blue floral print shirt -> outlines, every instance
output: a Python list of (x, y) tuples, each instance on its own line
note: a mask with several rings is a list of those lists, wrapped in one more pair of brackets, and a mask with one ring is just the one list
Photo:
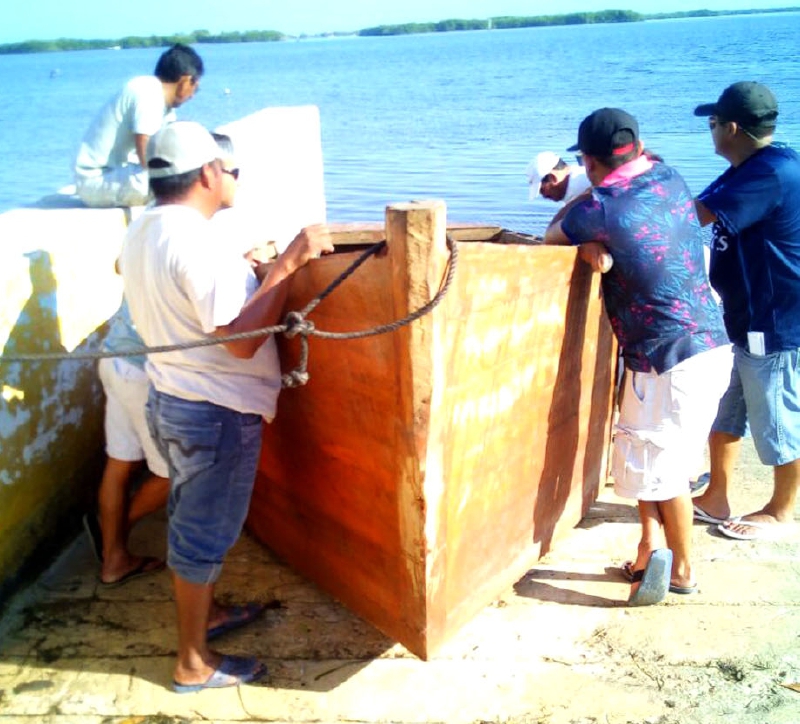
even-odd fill
[(614, 261), (612, 268), (603, 275), (602, 286), (606, 310), (623, 353), (625, 365), (633, 371), (662, 373), (694, 355), (728, 343), (720, 310), (711, 292), (705, 267), (702, 236), (692, 197), (682, 177), (667, 164), (643, 162), (637, 159), (627, 164), (642, 172), (625, 174), (625, 165), (613, 173), (613, 182), (593, 188), (592, 198), (576, 205), (569, 210), (562, 221), (562, 230), (574, 245), (597, 240), (606, 246)]

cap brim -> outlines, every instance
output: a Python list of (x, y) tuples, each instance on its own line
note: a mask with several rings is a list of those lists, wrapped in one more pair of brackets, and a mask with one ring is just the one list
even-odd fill
[(694, 111), (694, 116), (706, 116), (717, 115), (717, 107), (716, 103), (708, 103), (697, 106)]
[(566, 151), (571, 152), (580, 151), (579, 144), (575, 144), (567, 148)]

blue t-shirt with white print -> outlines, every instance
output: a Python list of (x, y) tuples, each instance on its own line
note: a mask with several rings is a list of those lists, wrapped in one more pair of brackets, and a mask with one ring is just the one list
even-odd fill
[(716, 216), (711, 256), (711, 281), (722, 299), (729, 336), (735, 344), (746, 347), (747, 332), (762, 332), (766, 354), (800, 347), (800, 158), (792, 148), (776, 143), (759, 150), (737, 167), (730, 167), (699, 196), (699, 200)]

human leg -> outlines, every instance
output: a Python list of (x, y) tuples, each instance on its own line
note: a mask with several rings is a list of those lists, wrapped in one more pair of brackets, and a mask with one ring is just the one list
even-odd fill
[(220, 663), (221, 656), (210, 651), (207, 642), (207, 633), (213, 597), (214, 584), (208, 583), (193, 583), (173, 573), (178, 629), (178, 647), (177, 658), (173, 678), (177, 684), (195, 684), (205, 682)]
[(105, 584), (112, 584), (125, 579), (134, 571), (147, 572), (161, 570), (164, 561), (131, 554), (127, 548), (128, 525), (126, 515), (128, 488), (132, 473), (141, 464), (137, 461), (132, 462), (108, 458), (104, 471), (98, 495), (98, 515), (102, 541), (102, 558), (100, 576), (100, 581)]
[[(731, 532), (736, 537), (756, 538), (782, 535), (789, 530), (769, 530), (770, 526), (793, 526), (798, 484), (800, 480), (800, 421), (796, 412), (800, 407), (800, 350), (790, 350), (763, 356), (750, 355), (746, 350), (736, 348), (736, 356), (751, 422), (754, 443), (761, 462), (774, 467), (774, 485), (772, 497), (764, 507), (720, 526), (722, 533)], [(748, 522), (758, 524), (749, 527)]]
[(137, 461), (127, 461), (108, 457), (105, 466), (98, 493), (98, 515), (102, 538), (103, 562), (118, 558), (120, 554), (126, 552), (127, 529), (126, 520), (126, 503), (129, 483), (133, 473), (141, 463)]
[(150, 385), (143, 370), (129, 370), (123, 402), (127, 416), (134, 431), (151, 475), (146, 478), (136, 490), (129, 501), (128, 518), (129, 528), (140, 519), (166, 505), (169, 493), (169, 471), (167, 462), (152, 435), (147, 421), (146, 408)]
[(671, 551), (663, 547), (664, 534), (658, 504), (652, 501), (640, 500), (638, 504), (642, 533), (637, 552), (637, 559), (630, 564), (630, 587), (627, 605), (634, 606), (652, 605), (664, 599), (668, 590), (672, 556)]
[[(636, 560), (631, 567), (635, 571), (646, 570), (655, 552), (662, 549), (664, 539), (671, 554), (667, 585), (677, 589), (689, 589), (695, 584), (691, 558), (692, 544), (692, 502), (689, 490), (689, 471), (700, 456), (727, 379), (719, 379), (718, 369), (731, 362), (729, 351), (724, 347), (696, 355), (664, 373), (634, 373), (626, 392), (621, 412), (615, 444), (625, 455), (616, 457), (615, 489), (638, 497), (642, 531)], [(630, 593), (634, 600), (638, 595), (635, 579)], [(651, 603), (657, 596), (650, 595), (646, 600)]]
[(151, 198), (149, 191), (147, 173), (142, 167), (136, 164), (130, 164), (125, 166), (106, 170), (104, 172), (89, 176), (79, 175), (76, 179), (76, 193), (87, 206), (99, 208), (136, 206), (147, 204)]
[(727, 519), (731, 513), (729, 491), (733, 476), (733, 471), (739, 455), (741, 438), (749, 434), (747, 411), (741, 380), (734, 356), (728, 387), (723, 394), (708, 438), (710, 465), (710, 478), (708, 486), (702, 494), (694, 498), (693, 502), (701, 512), (711, 517), (723, 520)]
[(709, 436), (710, 480), (707, 488), (702, 494), (693, 498), (693, 504), (707, 515), (724, 520), (730, 517), (731, 512), (729, 494), (729, 486), (732, 481), (733, 473), (741, 448), (741, 438), (724, 432), (712, 431)]
[(133, 572), (148, 572), (163, 568), (163, 562), (156, 559), (133, 555), (127, 550), (128, 525), (128, 494), (132, 475), (141, 466), (144, 454), (135, 421), (130, 411), (131, 406), (138, 404), (143, 412), (145, 399), (142, 395), (142, 384), (146, 388), (146, 379), (142, 370), (120, 360), (102, 359), (97, 367), (106, 395), (106, 403), (104, 423), (106, 440), (107, 460), (98, 493), (98, 517), (102, 550), (100, 580), (107, 585), (123, 580)]
[(665, 540), (663, 527), (657, 504), (653, 501), (639, 500), (638, 506), (641, 528), (641, 535), (637, 550), (636, 560), (631, 561), (631, 571), (641, 570), (645, 567), (653, 551), (664, 546)]
[(667, 547), (672, 550), (673, 556), (670, 585), (677, 586), (683, 588), (689, 588), (695, 585), (695, 581), (692, 569), (692, 537), (693, 521), (691, 496), (687, 493), (667, 500), (657, 502), (660, 517), (663, 524)]
[[(169, 497), (168, 561), (175, 581), (179, 642), (174, 678), (176, 687), (197, 684), (212, 686), (235, 685), (249, 679), (235, 676), (220, 679), (220, 668), (225, 661), (208, 649), (207, 634), (212, 613), (220, 612), (213, 599), (213, 585), (220, 573), (224, 557), (241, 533), (249, 504), (260, 449), (261, 417), (256, 415), (244, 415), (209, 403), (187, 401), (152, 390), (148, 405), (149, 420), (155, 436), (169, 462), (171, 489)], [(248, 676), (255, 676), (262, 667), (252, 659)], [(215, 684), (208, 683), (213, 673)]]
[[(722, 527), (722, 532), (733, 532), (734, 536), (753, 539), (779, 537), (794, 530), (794, 514), (800, 477), (800, 459), (774, 467), (774, 487), (773, 494), (768, 503), (761, 509), (727, 522)], [(783, 528), (785, 526), (787, 530), (773, 531), (772, 526)], [(747, 525), (754, 522), (759, 525)]]
[(169, 493), (169, 478), (150, 474), (141, 484), (131, 497), (128, 508), (127, 524), (129, 529), (138, 521), (150, 514), (165, 507)]
[(193, 583), (173, 574), (173, 580), (175, 593), (178, 628), (178, 654), (173, 676), (173, 687), (178, 693), (209, 688), (221, 688), (257, 680), (267, 673), (267, 667), (254, 659), (224, 656), (208, 648), (207, 633), (210, 621), (210, 612), (214, 606), (213, 599), (214, 584)]

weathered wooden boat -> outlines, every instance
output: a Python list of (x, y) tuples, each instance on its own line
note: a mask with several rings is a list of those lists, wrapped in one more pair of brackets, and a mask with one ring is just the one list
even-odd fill
[[(605, 481), (611, 424), (615, 343), (602, 306), (598, 278), (572, 249), (531, 244), (531, 239), (495, 228), (447, 228), (444, 202), (419, 202), (388, 207), (385, 228), (340, 230), (336, 235), (337, 253), (311, 263), (293, 278), (287, 309), (300, 309), (348, 267), (364, 246), (385, 237), (387, 253), (371, 257), (309, 316), (318, 329), (346, 332), (390, 323), (424, 306), (439, 289), (451, 259), (446, 240), (448, 232), (457, 242), (459, 264), (442, 302), (422, 318), (391, 333), (344, 341), (310, 339), (307, 386), (282, 392), (275, 421), (266, 428), (262, 456), (248, 522), (250, 531), (289, 563), (365, 619), (425, 660), (477, 613), (523, 575), (557, 538), (580, 521)], [(295, 366), (300, 351), (296, 340), (279, 340), (284, 370)]]
[[(460, 252), (455, 276), (443, 300), (432, 312), (392, 333), (344, 342), (310, 338), (309, 385), (282, 393), (277, 418), (268, 428), (248, 527), (293, 566), (420, 657), (428, 657), (474, 615), (517, 578), (583, 514), (604, 478), (611, 412), (613, 341), (600, 304), (599, 281), (570, 249), (532, 246), (529, 239), (494, 228), (451, 228)], [(0, 603), (75, 530), (94, 493), (86, 480), (97, 480), (102, 459), (102, 392), (91, 360), (4, 367), (0, 405)], [(127, 209), (89, 209), (69, 196), (0, 215), (0, 231), (5, 243), (0, 282), (6, 301), (0, 313), (0, 344), (4, 352), (94, 349), (119, 302), (122, 287), (113, 269), (129, 213)], [(338, 232), (339, 253), (312, 262), (293, 279), (288, 309), (300, 309), (377, 239), (387, 238), (387, 254), (371, 257), (309, 316), (320, 330), (349, 331), (392, 322), (422, 307), (440, 286), (449, 260), (444, 203), (390, 207), (385, 228)], [(236, 210), (214, 221), (230, 225), (227, 236), (245, 249), (265, 237), (287, 242), (301, 226), (325, 219), (319, 115), (315, 107), (266, 109), (227, 126), (244, 163)], [(293, 368), (299, 355), (297, 339), (280, 342), (285, 371)]]

